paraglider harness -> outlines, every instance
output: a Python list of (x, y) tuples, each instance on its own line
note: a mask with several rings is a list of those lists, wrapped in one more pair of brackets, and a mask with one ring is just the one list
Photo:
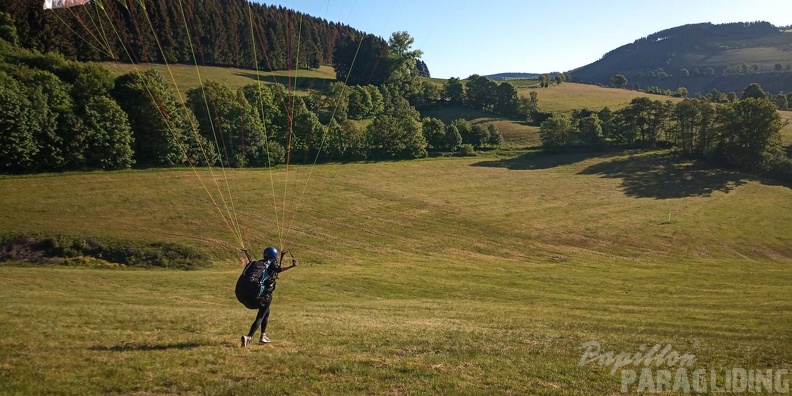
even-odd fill
[[(287, 253), (294, 259), (293, 255), (286, 251), (282, 251), (280, 259), (276, 258), (256, 261), (251, 260), (246, 249), (243, 249), (249, 261), (239, 278), (236, 287), (236, 295), (239, 302), (250, 309), (257, 309), (267, 305), (271, 302), (274, 289), (280, 270), (283, 259)], [(262, 262), (265, 262), (263, 269), (260, 273), (251, 269)]]

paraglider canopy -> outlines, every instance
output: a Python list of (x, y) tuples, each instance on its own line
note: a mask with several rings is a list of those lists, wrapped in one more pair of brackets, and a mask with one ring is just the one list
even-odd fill
[(92, 0), (45, 0), (43, 8), (45, 9), (50, 9), (65, 8), (83, 5), (88, 3)]

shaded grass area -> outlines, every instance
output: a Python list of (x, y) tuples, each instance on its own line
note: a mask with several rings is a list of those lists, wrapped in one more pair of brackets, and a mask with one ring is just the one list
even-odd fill
[(770, 185), (786, 185), (785, 183), (764, 177), (759, 177), (745, 172), (713, 166), (702, 161), (680, 157), (678, 153), (666, 150), (643, 152), (635, 150), (616, 152), (577, 151), (560, 154), (549, 154), (538, 148), (518, 156), (495, 160), (486, 160), (476, 163), (475, 166), (492, 167), (501, 167), (513, 170), (536, 170), (553, 168), (577, 163), (591, 158), (606, 159), (582, 170), (580, 174), (597, 175), (607, 178), (621, 179), (624, 194), (631, 197), (664, 199), (703, 196), (708, 197), (717, 191), (727, 193), (753, 180)]
[(438, 118), (446, 124), (449, 124), (455, 120), (460, 119), (464, 119), (468, 121), (473, 121), (479, 119), (491, 118), (492, 114), (478, 110), (466, 108), (460, 106), (450, 105), (439, 105), (435, 106), (431, 106), (421, 109), (421, 116), (424, 117)]
[(336, 80), (323, 77), (306, 77), (298, 75), (298, 77), (290, 76), (276, 75), (272, 73), (267, 73), (262, 75), (258, 75), (253, 72), (239, 72), (237, 75), (251, 79), (249, 83), (258, 81), (270, 84), (280, 84), (284, 86), (289, 90), (295, 90), (299, 93), (306, 94), (312, 90), (324, 91), (328, 89), (331, 83)]
[(222, 83), (235, 90), (245, 85), (260, 81), (268, 83), (279, 83), (285, 86), (296, 88), (298, 94), (307, 94), (309, 89), (321, 90), (328, 86), (330, 82), (335, 81), (335, 73), (331, 66), (322, 66), (318, 69), (293, 71), (285, 70), (272, 71), (266, 70), (254, 70), (209, 66), (201, 66), (198, 71), (193, 65), (172, 64), (168, 66), (159, 64), (146, 64), (136, 65), (121, 63), (103, 63), (116, 77), (137, 70), (142, 71), (154, 69), (160, 72), (171, 89), (176, 93), (176, 87), (183, 95), (190, 89), (199, 87), (200, 81), (214, 81)]
[[(259, 250), (259, 245), (284, 244), (315, 260), (371, 260), (371, 255), (386, 256), (438, 250), (454, 255), (476, 254), (529, 257), (564, 256), (567, 251), (591, 250), (597, 254), (643, 255), (647, 251), (666, 252), (670, 245), (683, 252), (692, 249), (718, 257), (733, 257), (733, 246), (746, 246), (758, 252), (784, 251), (792, 231), (792, 189), (746, 175), (717, 172), (683, 160), (656, 153), (640, 157), (627, 153), (544, 155), (536, 150), (515, 157), (430, 159), (417, 161), (308, 166), (272, 170), (230, 170), (213, 176), (202, 170), (139, 171), (0, 177), (0, 222), (4, 232), (80, 235), (145, 242), (167, 242), (200, 248), (215, 257), (229, 257), (241, 248), (218, 213), (227, 213), (218, 194), (231, 191), (245, 244)], [(671, 213), (679, 225), (656, 228)], [(738, 228), (726, 224), (745, 216)], [(754, 216), (739, 208), (751, 206)], [(673, 236), (679, 233), (690, 234), (682, 240)], [(636, 174), (619, 169), (628, 165)], [(204, 191), (198, 177), (209, 186)], [(764, 204), (754, 208), (757, 198)]]
[(507, 82), (519, 90), (522, 89), (540, 89), (539, 84), (539, 79), (510, 79), (503, 82)]
[(662, 153), (635, 156), (621, 158), (587, 167), (580, 173), (585, 174), (600, 175), (601, 177), (621, 179), (624, 192), (627, 196), (656, 198), (661, 199), (678, 198), (696, 196), (710, 196), (716, 191), (728, 193), (750, 180), (751, 176), (741, 172), (723, 169), (690, 160), (680, 159), (676, 153)]

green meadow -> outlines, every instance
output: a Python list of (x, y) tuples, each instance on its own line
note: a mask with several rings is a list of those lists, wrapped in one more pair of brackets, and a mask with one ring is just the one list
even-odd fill
[[(585, 341), (598, 341), (604, 351), (636, 353), (642, 345), (671, 345), (676, 352), (695, 355), (697, 367), (717, 370), (787, 368), (792, 357), (792, 188), (743, 173), (713, 169), (661, 151), (549, 156), (530, 150), (515, 156), (490, 156), (216, 172), (189, 169), (55, 174), (0, 177), (0, 222), (3, 232), (37, 233), (147, 241), (166, 241), (197, 247), (215, 257), (212, 268), (194, 271), (84, 268), (20, 263), (0, 265), (0, 394), (549, 394), (568, 395), (617, 394), (621, 376), (595, 363), (579, 365)], [(267, 333), (274, 343), (240, 348), (239, 341), (255, 315), (236, 301), (233, 288), (241, 268), (238, 245), (209, 196), (225, 214), (218, 190), (232, 193), (235, 215), (248, 246), (258, 253), (267, 244), (282, 245), (302, 261), (300, 267), (281, 276)]]
[(574, 83), (563, 83), (559, 85), (552, 85), (546, 88), (530, 87), (518, 88), (518, 95), (528, 97), (531, 91), (537, 91), (538, 105), (541, 110), (571, 114), (571, 110), (587, 108), (596, 111), (608, 106), (613, 111), (627, 106), (633, 98), (647, 97), (653, 100), (665, 101), (670, 100), (674, 102), (682, 99), (661, 95), (650, 94), (638, 91), (618, 88), (609, 88), (593, 85)]

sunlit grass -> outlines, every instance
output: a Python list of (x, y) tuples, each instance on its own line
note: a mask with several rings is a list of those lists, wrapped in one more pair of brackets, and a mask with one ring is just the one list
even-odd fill
[(617, 110), (628, 105), (632, 99), (639, 97), (649, 97), (650, 99), (663, 101), (670, 100), (675, 102), (681, 99), (662, 95), (649, 94), (633, 90), (604, 87), (593, 85), (566, 82), (559, 85), (552, 85), (546, 88), (523, 88), (518, 90), (520, 96), (529, 97), (530, 91), (536, 91), (538, 95), (538, 106), (543, 111), (549, 111), (569, 114), (572, 110), (585, 108), (596, 110), (608, 107), (612, 110)]
[[(199, 393), (360, 394), (457, 392), (467, 394), (608, 394), (618, 392), (620, 379), (598, 365), (578, 366), (583, 341), (597, 340), (609, 351), (636, 351), (641, 344), (671, 344), (680, 352), (695, 354), (700, 367), (779, 368), (792, 357), (788, 323), (792, 322), (792, 190), (741, 173), (721, 171), (679, 160), (665, 152), (548, 156), (532, 151), (518, 157), (450, 159), (296, 167), (268, 170), (235, 170), (219, 176), (223, 190), (228, 180), (245, 238), (256, 252), (267, 244), (283, 241), (304, 265), (283, 275), (277, 290), (269, 332), (275, 343), (240, 349), (237, 342), (254, 315), (235, 301), (232, 289), (240, 268), (235, 242), (191, 170), (113, 172), (0, 178), (1, 231), (57, 233), (185, 243), (211, 251), (217, 259), (213, 269), (189, 272), (156, 270), (96, 270), (73, 268), (0, 267), (0, 393)], [(289, 237), (279, 238), (273, 201), (286, 203)], [(281, 199), (288, 176), (287, 200)]]

